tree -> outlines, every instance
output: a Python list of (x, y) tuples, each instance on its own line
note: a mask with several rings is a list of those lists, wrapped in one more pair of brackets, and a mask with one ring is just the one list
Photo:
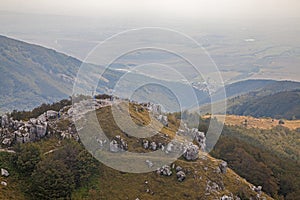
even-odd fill
[(55, 160), (51, 155), (42, 161), (38, 164), (36, 169), (32, 175), (32, 183), (30, 191), (34, 199), (67, 199), (71, 196), (71, 192), (72, 192), (75, 186), (74, 182), (74, 178), (71, 171), (67, 167), (61, 160)]
[(65, 142), (66, 143), (63, 148), (58, 151), (54, 152), (53, 157), (58, 160), (61, 160), (72, 173), (74, 177), (74, 180), (76, 187), (79, 187), (90, 178), (97, 167), (97, 160), (90, 155), (81, 145), (74, 141), (70, 140)]
[(30, 143), (22, 145), (21, 145), (17, 148), (16, 163), (17, 169), (25, 175), (30, 175), (34, 170), (37, 164), (41, 159), (40, 151), (39, 150), (34, 144)]

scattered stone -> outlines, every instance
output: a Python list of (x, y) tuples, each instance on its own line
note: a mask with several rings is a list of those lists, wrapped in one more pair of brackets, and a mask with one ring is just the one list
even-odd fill
[(7, 186), (7, 182), (3, 181), (1, 181), (1, 185), (6, 186)]
[(210, 181), (208, 181), (206, 187), (206, 192), (211, 193), (219, 191), (220, 189), (219, 185), (217, 183)]
[(155, 142), (151, 142), (150, 147), (153, 151), (156, 151), (157, 149), (157, 144)]
[(152, 168), (154, 164), (149, 160), (147, 160), (145, 161), (149, 168)]
[(261, 194), (262, 190), (262, 186), (259, 186), (255, 187), (255, 185), (252, 189), (254, 190), (252, 191), (258, 192), (256, 193)]
[(9, 177), (7, 176), (9, 176), (9, 172), (5, 169), (1, 168), (1, 176)]
[(175, 165), (174, 162), (171, 166), (172, 169), (175, 169)]
[(183, 168), (179, 166), (176, 167), (176, 172), (183, 171)]
[(221, 197), (221, 200), (233, 200), (232, 197), (226, 196), (228, 195), (225, 195)]
[(143, 140), (143, 147), (144, 149), (148, 149), (149, 147), (149, 141), (147, 140)]
[(184, 180), (186, 177), (185, 173), (182, 171), (180, 171), (176, 173), (177, 177), (177, 180), (180, 182), (184, 181)]

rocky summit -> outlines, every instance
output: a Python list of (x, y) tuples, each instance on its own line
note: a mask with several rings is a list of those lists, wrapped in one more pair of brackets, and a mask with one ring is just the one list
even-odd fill
[[(261, 187), (252, 185), (238, 175), (228, 167), (225, 161), (214, 159), (205, 152), (206, 134), (184, 124), (181, 128), (178, 120), (171, 114), (162, 113), (154, 104), (145, 106), (145, 104), (129, 103), (122, 99), (108, 98), (97, 98), (92, 100), (82, 99), (73, 104), (66, 105), (54, 110), (49, 109), (34, 118), (16, 120), (11, 114), (1, 116), (1, 145), (2, 149), (1, 158), (1, 186), (0, 195), (5, 198), (16, 197), (13, 199), (30, 199), (47, 194), (47, 184), (41, 185), (42, 190), (35, 191), (31, 186), (38, 183), (39, 179), (35, 179), (41, 173), (47, 173), (39, 169), (50, 167), (52, 162), (58, 162), (64, 158), (63, 154), (66, 153), (68, 159), (63, 161), (67, 163), (61, 170), (71, 170), (67, 172), (72, 178), (72, 173), (76, 173), (76, 168), (82, 168), (81, 172), (86, 174), (86, 182), (76, 185), (70, 180), (67, 193), (58, 193), (64, 197), (72, 197), (72, 199), (159, 199), (240, 199), (246, 197), (250, 199), (272, 199), (263, 192)], [(88, 116), (96, 108), (96, 115), (105, 132), (108, 136), (108, 140), (101, 138), (96, 134), (92, 136), (98, 150), (105, 149), (115, 154), (133, 151), (143, 153), (160, 151), (167, 155), (178, 153), (182, 155), (174, 162), (156, 168), (157, 162), (151, 158), (145, 159), (143, 164), (153, 172), (132, 174), (115, 170), (95, 160), (92, 163), (90, 153), (86, 155), (73, 120), (89, 120)], [(152, 114), (156, 124), (161, 124), (161, 129), (153, 136), (149, 138), (135, 138), (118, 129), (113, 123), (111, 109), (115, 105), (127, 105), (133, 121), (138, 124), (143, 124)], [(23, 171), (24, 165), (20, 166), (27, 148), (40, 152), (42, 156), (35, 160), (32, 168), (27, 167), (25, 172)], [(69, 168), (68, 161), (73, 155), (73, 150), (81, 155), (71, 162), (73, 167)], [(191, 142), (186, 142), (180, 139), (188, 135), (195, 139)], [(24, 186), (30, 193), (17, 189)], [(93, 169), (92, 173), (82, 170)], [(21, 173), (26, 174), (18, 181)], [(18, 161), (9, 164), (14, 158)], [(64, 175), (53, 171), (58, 176)], [(28, 180), (26, 176), (33, 176)], [(118, 192), (113, 189), (118, 187)], [(59, 169), (61, 164), (57, 164)], [(69, 180), (65, 178), (65, 182)]]

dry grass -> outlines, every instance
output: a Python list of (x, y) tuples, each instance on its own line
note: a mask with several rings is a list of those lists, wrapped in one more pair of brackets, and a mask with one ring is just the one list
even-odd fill
[[(274, 119), (270, 118), (256, 118), (249, 116), (248, 116), (227, 115), (226, 115), (225, 119), (225, 123), (226, 125), (235, 126), (242, 126), (250, 129), (252, 128), (256, 128), (260, 129), (269, 130), (279, 125), (279, 120)], [(291, 130), (295, 130), (300, 127), (300, 120), (284, 120), (285, 124), (279, 126), (287, 127), (285, 128), (287, 128)], [(224, 118), (224, 115), (216, 115), (217, 118)], [(212, 116), (208, 115), (206, 115), (202, 117), (205, 118), (209, 118)], [(247, 122), (245, 125), (245, 120), (247, 120)]]

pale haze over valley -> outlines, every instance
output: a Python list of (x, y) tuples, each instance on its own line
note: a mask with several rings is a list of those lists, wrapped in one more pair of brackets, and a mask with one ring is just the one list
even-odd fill
[[(118, 0), (108, 1), (98, 1), (94, 0), (82, 1), (43, 1), (31, 0), (25, 1), (9, 0), (1, 0), (0, 22), (1, 28), (0, 34), (28, 42), (45, 46), (75, 57), (84, 60), (92, 49), (100, 42), (119, 32), (140, 27), (157, 27), (168, 28), (185, 34), (191, 37), (201, 44), (210, 55), (220, 70), (225, 83), (234, 82), (245, 79), (262, 79), (295, 80), (299, 81), (300, 70), (298, 64), (300, 60), (300, 22), (299, 17), (300, 1), (292, 0), (285, 1), (281, 0), (243, 1), (233, 0), (215, 1), (193, 1), (148, 1), (142, 0), (122, 1)], [(138, 64), (135, 58), (129, 56), (126, 61), (127, 64)], [(173, 63), (176, 61), (165, 59), (165, 63)], [(110, 50), (117, 48), (112, 46)]]

